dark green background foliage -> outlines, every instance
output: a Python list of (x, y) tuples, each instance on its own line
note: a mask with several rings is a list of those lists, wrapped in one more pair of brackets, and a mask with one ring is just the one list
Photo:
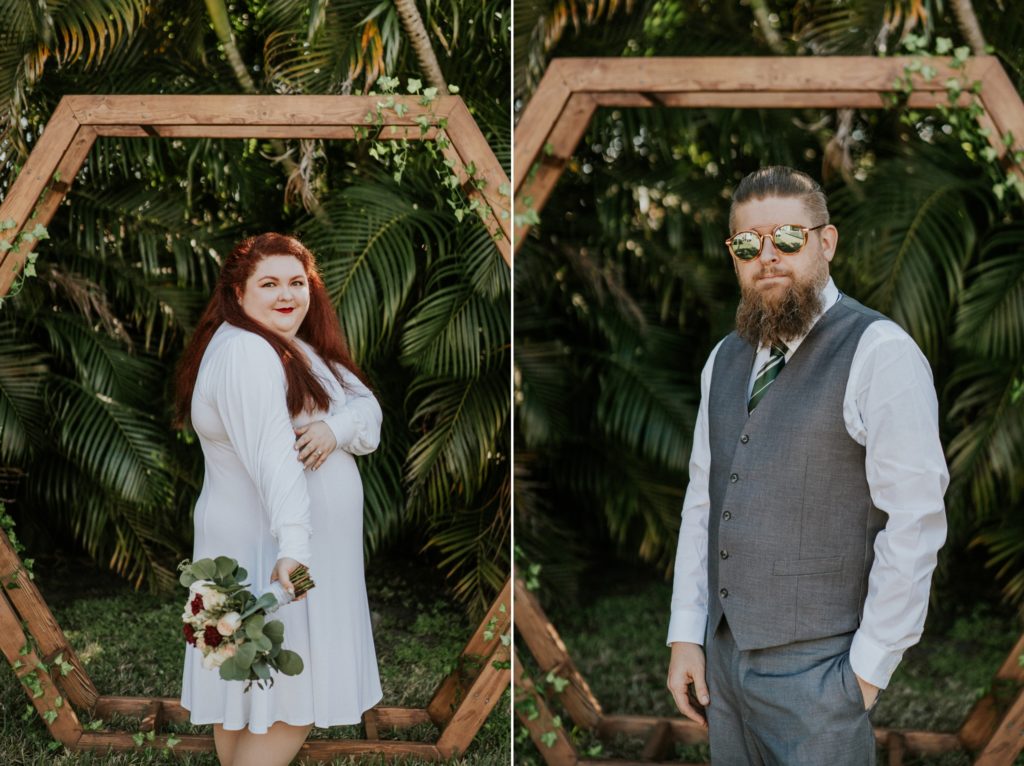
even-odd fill
[[(49, 228), (51, 239), (40, 246), (39, 275), (0, 310), (0, 455), (5, 496), (31, 551), (72, 540), (134, 581), (156, 587), (171, 582), (175, 563), (190, 552), (191, 510), (203, 474), (198, 443), (170, 429), (170, 384), (174, 365), (216, 278), (218, 260), (244, 236), (265, 231), (297, 232), (318, 256), (325, 281), (359, 363), (366, 369), (386, 415), (381, 449), (360, 463), (366, 491), (366, 545), (371, 554), (396, 541), (429, 548), (460, 598), (478, 610), (507, 577), (510, 491), (508, 417), (510, 273), (478, 220), (456, 221), (427, 152), (414, 148), (400, 185), (368, 153), (370, 142), (120, 139), (100, 138)], [(142, 0), (85, 0), (77, 3), (0, 0), (0, 191), (8, 189), (61, 96), (70, 93), (205, 93), (358, 94), (370, 91), (378, 75), (423, 79), (392, 2), (368, 0), (328, 3), (315, 0), (146, 2)], [(510, 9), (506, 0), (434, 0), (418, 5), (448, 83), (457, 85), (507, 172), (509, 162)], [(233, 65), (211, 22), (223, 10), (237, 46), (239, 65)]]
[[(599, 109), (515, 264), (516, 504), (517, 540), (528, 560), (542, 562), (546, 581), (571, 590), (584, 566), (618, 555), (668, 572), (673, 557), (703, 363), (712, 347), (731, 328), (738, 290), (726, 248), (728, 196), (743, 175), (764, 164), (792, 164), (824, 182), (841, 239), (832, 272), (840, 289), (892, 317), (912, 334), (931, 362), (940, 401), (942, 435), (952, 476), (947, 502), (951, 534), (940, 560), (940, 594), (948, 585), (948, 564), (973, 543), (982, 544), (1009, 598), (1024, 599), (1024, 402), (1019, 401), (1024, 373), (1024, 210), (1018, 190), (1005, 187), (1006, 171), (986, 157), (984, 137), (963, 113), (917, 112), (898, 106), (884, 110)], [(876, 0), (724, 3), (671, 0), (609, 4), (582, 3), (575, 24), (565, 2), (516, 1), (517, 107), (526, 101), (551, 56), (588, 55), (792, 55), (942, 53), (950, 59), (966, 39), (946, 3), (924, 2), (924, 17), (911, 15), (913, 3)], [(979, 0), (973, 3), (987, 42), (1019, 90), (1024, 82), (1024, 18), (1005, 1)]]

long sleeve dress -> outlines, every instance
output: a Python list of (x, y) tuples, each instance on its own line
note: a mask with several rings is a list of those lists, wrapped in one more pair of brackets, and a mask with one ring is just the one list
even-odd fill
[[(285, 625), (285, 647), (301, 654), (305, 670), (297, 676), (276, 675), (272, 688), (243, 690), (245, 683), (220, 679), (218, 670), (203, 669), (199, 650), (187, 646), (183, 677), (182, 702), (194, 724), (222, 723), (225, 729), (265, 733), (274, 722), (323, 727), (359, 723), (362, 713), (380, 700), (381, 693), (365, 585), (362, 531), (363, 489), (354, 456), (374, 451), (379, 441), (382, 412), (371, 392), (349, 371), (343, 370), (344, 388), (310, 345), (296, 339), (332, 398), (330, 412), (303, 412), (293, 420), (287, 411), (285, 372), (274, 349), (260, 336), (225, 323), (215, 332), (201, 362), (192, 400), (191, 417), (205, 457), (205, 480), (194, 511), (194, 559), (225, 555), (236, 559), (247, 571), (254, 594), (267, 590), (276, 559), (287, 556), (309, 565), (316, 586), (303, 600), (283, 606), (273, 615)], [(294, 447), (294, 427), (323, 419), (336, 435), (338, 446), (316, 472), (305, 470)]]

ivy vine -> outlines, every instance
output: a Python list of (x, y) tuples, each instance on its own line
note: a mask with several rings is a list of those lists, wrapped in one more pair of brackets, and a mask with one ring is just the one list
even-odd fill
[[(494, 214), (489, 205), (476, 198), (468, 197), (462, 191), (467, 188), (482, 192), (486, 188), (487, 180), (479, 176), (475, 161), (464, 165), (443, 155), (452, 144), (446, 132), (448, 119), (436, 116), (433, 105), (438, 97), (438, 87), (423, 87), (421, 80), (410, 78), (406, 84), (406, 96), (419, 96), (419, 105), (427, 108), (427, 114), (421, 114), (414, 119), (422, 138), (434, 127), (438, 130), (433, 140), (423, 139), (413, 142), (406, 138), (385, 138), (385, 130), (397, 135), (398, 126), (386, 124), (386, 113), (391, 112), (402, 119), (410, 109), (398, 92), (400, 80), (394, 77), (382, 77), (376, 82), (380, 92), (372, 91), (370, 95), (382, 97), (364, 117), (365, 126), (355, 128), (356, 139), (370, 141), (369, 154), (389, 171), (396, 183), (400, 183), (408, 163), (412, 144), (417, 143), (423, 146), (433, 161), (434, 172), (442, 187), (448, 190), (447, 204), (459, 222), (474, 214), (486, 223)], [(497, 192), (508, 200), (511, 187), (502, 183)], [(455, 96), (460, 88), (448, 84), (448, 92)], [(497, 241), (503, 236), (500, 227), (495, 229), (493, 236)], [(503, 220), (510, 216), (507, 209), (502, 209), (500, 215)], [(464, 184), (460, 177), (459, 170), (468, 178)]]

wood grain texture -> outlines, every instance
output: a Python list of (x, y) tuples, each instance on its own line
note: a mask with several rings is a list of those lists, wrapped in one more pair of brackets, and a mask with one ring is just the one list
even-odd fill
[[(738, 91), (755, 92), (778, 91), (886, 92), (892, 90), (894, 81), (905, 76), (907, 67), (916, 62), (932, 67), (937, 73), (929, 81), (917, 74), (912, 75), (914, 90), (944, 92), (946, 79), (960, 76), (963, 72), (950, 66), (948, 57), (900, 56), (882, 58), (870, 56), (771, 56), (767, 57), (708, 57), (560, 58), (562, 80), (574, 92), (588, 91), (595, 93), (613, 91), (668, 93), (695, 91)], [(980, 65), (995, 58), (986, 56), (976, 58)]]
[[(460, 658), (478, 663), (478, 673), (482, 670), (488, 659), (501, 645), (501, 637), (511, 629), (512, 602), (512, 590), (511, 581), (507, 580), (502, 590), (496, 597), (460, 653)], [(451, 719), (459, 702), (463, 697), (473, 679), (464, 675), (465, 669), (458, 667), (442, 680), (427, 707), (427, 712), (434, 723), (443, 728)]]
[[(378, 105), (386, 101), (389, 96), (303, 96), (269, 95), (75, 95), (64, 98), (79, 123), (90, 125), (192, 125), (221, 126), (234, 125), (257, 126), (337, 125), (367, 127), (366, 114), (376, 115)], [(428, 106), (420, 105), (420, 97), (395, 95), (394, 101), (407, 107), (407, 113), (400, 117), (390, 109), (385, 111), (385, 124), (416, 126), (416, 118), (426, 115), (432, 122), (447, 117), (454, 105), (463, 103), (458, 96), (439, 96)]]
[(1024, 749), (1024, 689), (1020, 689), (1012, 703), (1006, 710), (994, 731), (992, 735), (974, 761), (975, 766), (1009, 766)]
[(0, 580), (18, 587), (4, 589), (5, 596), (14, 609), (19, 619), (25, 621), (30, 632), (44, 658), (51, 664), (59, 655), (73, 668), (65, 677), (56, 672), (51, 673), (52, 678), (62, 692), (76, 707), (86, 710), (91, 709), (100, 695), (35, 584), (28, 576), (20, 559), (11, 546), (5, 534), (0, 533)]
[(527, 105), (515, 128), (514, 137), (513, 185), (517, 195), (519, 189), (535, 161), (539, 158), (550, 131), (558, 119), (572, 92), (563, 77), (565, 59), (554, 59), (549, 64), (536, 90)]
[(669, 718), (641, 715), (607, 715), (602, 717), (597, 727), (597, 732), (600, 738), (609, 738), (622, 734), (630, 737), (647, 738), (663, 723), (669, 723), (672, 740), (685, 744), (699, 744), (708, 742), (707, 732), (701, 725), (680, 716)]
[[(301, 139), (356, 140), (356, 128), (344, 125), (288, 126), (239, 125), (156, 125), (152, 126), (126, 125), (105, 125), (89, 126), (100, 136), (181, 138), (195, 138), (210, 137), (214, 138)], [(395, 130), (386, 129), (377, 137), (381, 140), (435, 140), (438, 129), (432, 126), (424, 134), (419, 127), (395, 126)]]
[[(510, 682), (511, 674), (508, 664), (510, 657), (510, 648), (500, 643), (489, 657), (481, 670), (462, 698), (437, 741), (437, 749), (444, 758), (450, 758), (466, 752), (481, 727), (502, 697)], [(496, 667), (503, 664), (507, 667)]]
[(515, 588), (516, 628), (517, 634), (526, 644), (544, 675), (552, 671), (569, 682), (558, 696), (572, 719), (577, 725), (589, 729), (597, 728), (603, 714), (600, 704), (573, 662), (564, 643), (555, 628), (547, 618), (538, 600), (525, 586), (521, 580), (516, 580)]
[[(526, 728), (533, 742), (548, 766), (575, 766), (578, 761), (578, 753), (568, 737), (563, 725), (555, 726), (554, 717), (544, 698), (539, 693), (534, 683), (522, 666), (517, 654), (513, 651), (514, 698), (515, 702), (514, 708), (520, 724)], [(534, 717), (528, 714), (526, 704), (532, 698), (538, 714)], [(544, 742), (545, 735), (549, 737), (554, 734), (553, 743)]]
[[(55, 684), (50, 674), (42, 666), (41, 659), (26, 638), (17, 612), (5, 595), (0, 594), (0, 648), (35, 709), (44, 720), (52, 736), (68, 747), (73, 748), (82, 734), (82, 727), (72, 706)], [(42, 692), (37, 696), (25, 682), (29, 675), (34, 675)], [(47, 715), (53, 716), (52, 720), (45, 720)]]
[(468, 194), (489, 207), (493, 215), (492, 221), (484, 221), (492, 235), (500, 232), (500, 238), (495, 237), (501, 253), (507, 264), (511, 265), (511, 189), (508, 178), (466, 106), (461, 101), (451, 109), (446, 130), (452, 146), (457, 153), (459, 161), (457, 168), (464, 183), (468, 180), (464, 169), (472, 164), (476, 170), (476, 178), (482, 182), (482, 188), (474, 183), (466, 187)]

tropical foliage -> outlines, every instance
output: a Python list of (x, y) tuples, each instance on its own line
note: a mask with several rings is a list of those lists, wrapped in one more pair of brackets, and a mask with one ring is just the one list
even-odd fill
[[(452, 217), (429, 154), (414, 149), (400, 184), (369, 155), (369, 142), (101, 138), (49, 228), (50, 240), (39, 247), (38, 275), (0, 309), (0, 462), (14, 513), (30, 546), (72, 540), (140, 585), (170, 583), (175, 563), (190, 552), (191, 511), (202, 476), (202, 460), (194, 437), (170, 429), (170, 385), (175, 362), (216, 277), (218, 260), (244, 235), (269, 230), (297, 232), (318, 255), (326, 283), (360, 365), (366, 369), (386, 413), (382, 449), (360, 463), (366, 491), (366, 543), (370, 554), (399, 539), (419, 541), (450, 577), (456, 594), (477, 609), (507, 576), (510, 496), (508, 415), (510, 273), (480, 221)], [(0, 189), (8, 189), (61, 96), (68, 93), (209, 93), (356, 94), (370, 92), (384, 75), (405, 80), (422, 75), (394, 5), (388, 1), (252, 0), (248, 2), (95, 0), (72, 3), (0, 0)], [(510, 13), (506, 2), (435, 0), (420, 5), (430, 44), (449, 83), (456, 84), (507, 171), (509, 159)]]
[[(842, 240), (833, 274), (842, 289), (894, 318), (912, 334), (931, 361), (940, 398), (942, 433), (953, 480), (946, 498), (952, 530), (943, 563), (970, 545), (984, 545), (1009, 598), (1024, 600), (1024, 402), (1020, 401), (1024, 376), (1024, 205), (970, 115), (960, 111), (919, 112), (897, 105), (884, 111), (599, 109), (515, 264), (516, 497), (517, 541), (527, 560), (543, 562), (546, 575), (572, 587), (571, 571), (612, 553), (669, 569), (675, 544), (701, 368), (714, 343), (730, 329), (738, 290), (724, 246), (729, 192), (744, 174), (763, 164), (787, 163), (824, 178)], [(968, 23), (954, 16), (949, 3), (881, 0), (721, 3), (672, 0), (612, 4), (522, 0), (516, 4), (516, 35), (530, 47), (517, 53), (517, 104), (526, 101), (552, 55), (814, 55), (928, 53), (964, 58)], [(1021, 93), (1024, 85), (1024, 20), (1001, 0), (976, 0), (973, 10), (987, 42)], [(553, 44), (548, 33), (568, 10), (573, 21)]]

